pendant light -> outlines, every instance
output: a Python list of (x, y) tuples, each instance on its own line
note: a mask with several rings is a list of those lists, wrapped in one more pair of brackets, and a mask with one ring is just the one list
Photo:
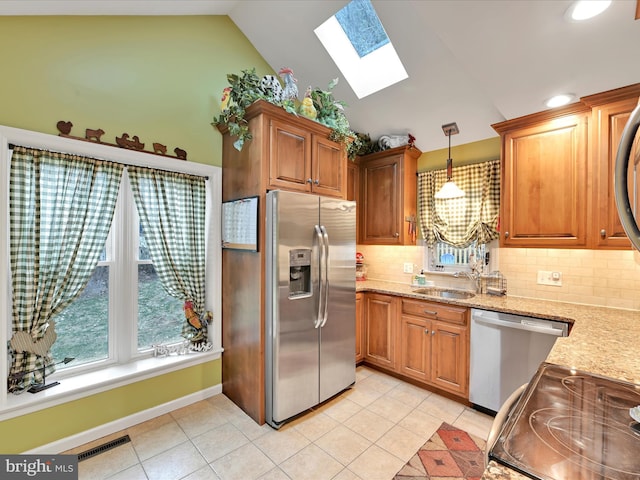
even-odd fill
[(460, 198), (465, 196), (465, 192), (460, 189), (452, 180), (452, 170), (451, 147), (451, 135), (458, 134), (459, 130), (457, 124), (455, 122), (443, 125), (442, 126), (443, 131), (449, 138), (449, 152), (447, 162), (447, 180), (440, 190), (433, 196), (437, 199), (447, 199)]

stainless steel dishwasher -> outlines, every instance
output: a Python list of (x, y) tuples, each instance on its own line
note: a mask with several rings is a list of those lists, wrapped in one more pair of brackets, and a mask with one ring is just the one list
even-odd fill
[(470, 380), (469, 400), (479, 410), (494, 414), (514, 391), (531, 379), (541, 363), (545, 360), (558, 337), (568, 336), (568, 324), (564, 322), (477, 309), (471, 309)]

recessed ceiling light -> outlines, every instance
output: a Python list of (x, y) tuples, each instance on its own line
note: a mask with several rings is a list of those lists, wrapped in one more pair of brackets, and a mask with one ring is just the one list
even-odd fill
[(564, 16), (570, 21), (583, 21), (594, 17), (605, 11), (611, 5), (611, 0), (578, 0), (571, 4)]
[(560, 94), (562, 95), (557, 95), (551, 98), (545, 102), (546, 106), (550, 108), (553, 108), (561, 106), (566, 105), (572, 101), (576, 96), (572, 94)]

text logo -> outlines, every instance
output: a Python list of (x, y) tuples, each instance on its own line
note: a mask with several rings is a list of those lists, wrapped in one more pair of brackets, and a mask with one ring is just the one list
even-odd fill
[(41, 480), (78, 480), (78, 460), (76, 455), (0, 455), (0, 478), (3, 480), (28, 480), (32, 479)]

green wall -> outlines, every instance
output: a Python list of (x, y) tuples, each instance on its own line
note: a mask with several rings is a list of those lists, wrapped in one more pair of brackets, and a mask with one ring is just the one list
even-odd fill
[(221, 360), (209, 362), (166, 374), (121, 387), (22, 416), (0, 422), (0, 453), (5, 454), (20, 453), (113, 421), (219, 384), (221, 383)]
[(0, 124), (57, 135), (56, 123), (60, 120), (73, 122), (71, 135), (84, 137), (86, 128), (105, 130), (102, 141), (113, 143), (123, 132), (138, 136), (148, 151), (154, 142), (166, 145), (170, 154), (176, 146), (186, 150), (189, 160), (221, 166), (222, 135), (209, 123), (219, 112), (219, 101), (223, 87), (228, 86), (225, 75), (254, 67), (260, 75), (274, 72), (227, 16), (146, 17), (142, 16), (110, 17), (47, 16), (43, 17), (0, 17), (0, 43), (2, 47), (3, 73), (0, 77)]
[[(488, 139), (457, 146), (452, 146), (451, 151), (451, 156), (453, 160), (453, 167), (498, 159), (500, 158), (500, 150), (501, 144), (500, 137), (496, 136)], [(448, 156), (448, 146), (447, 148), (423, 153), (418, 160), (417, 168), (419, 172), (446, 168), (446, 163)]]
[[(189, 160), (221, 166), (222, 136), (210, 123), (219, 112), (219, 100), (223, 88), (227, 86), (226, 75), (255, 67), (259, 75), (273, 73), (271, 69), (227, 16), (149, 17), (109, 17), (42, 17), (0, 17), (0, 43), (2, 47), (3, 73), (0, 77), (0, 124), (35, 131), (57, 135), (56, 123), (61, 119), (75, 124), (70, 134), (83, 137), (86, 128), (101, 128), (106, 132), (101, 140), (111, 143), (124, 132), (138, 136), (149, 151), (152, 142), (166, 144), (170, 153), (177, 145), (187, 151)], [(221, 383), (221, 360), (216, 360), (88, 397), (34, 413), (0, 422), (0, 453), (19, 453), (161, 404)]]

